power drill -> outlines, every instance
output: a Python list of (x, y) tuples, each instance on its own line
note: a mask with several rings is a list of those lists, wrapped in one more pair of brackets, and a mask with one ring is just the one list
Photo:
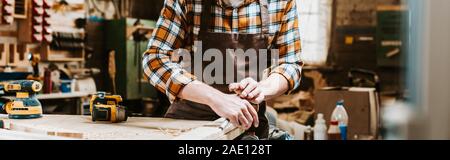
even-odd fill
[(17, 80), (19, 81), (0, 82), (0, 95), (3, 101), (0, 105), (8, 114), (10, 119), (31, 119), (38, 118), (42, 117), (42, 106), (38, 99), (36, 98), (36, 94), (42, 90), (42, 84), (36, 81), (30, 80)]
[(90, 110), (92, 118), (92, 121), (109, 121), (113, 123), (118, 123), (122, 122), (127, 121), (128, 117), (128, 115), (127, 110), (125, 106), (121, 106), (120, 104), (123, 100), (121, 96), (119, 95), (108, 95), (104, 92), (98, 92), (96, 95), (92, 95), (90, 103)]

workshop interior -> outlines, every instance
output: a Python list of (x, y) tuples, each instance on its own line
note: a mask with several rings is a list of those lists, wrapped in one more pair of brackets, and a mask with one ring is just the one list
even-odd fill
[[(144, 72), (142, 59), (162, 12), (166, 0), (0, 0), (0, 140), (197, 140), (239, 140), (246, 130), (232, 125), (227, 119), (221, 118), (215, 121), (172, 119), (164, 117), (171, 104), (166, 94), (154, 87)], [(301, 59), (303, 63), (300, 85), (296, 90), (268, 101), (265, 115), (269, 122), (269, 140), (407, 140), (450, 139), (450, 71), (450, 35), (448, 29), (450, 25), (450, 1), (446, 0), (279, 0), (284, 1), (296, 1), (299, 33), (301, 38)]]

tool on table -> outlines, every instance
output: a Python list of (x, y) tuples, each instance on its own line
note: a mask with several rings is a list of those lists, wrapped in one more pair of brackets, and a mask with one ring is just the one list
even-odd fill
[(5, 101), (4, 105), (1, 105), (6, 111), (11, 119), (29, 119), (38, 118), (42, 117), (42, 108), (41, 104), (37, 98), (36, 99), (36, 94), (42, 90), (42, 84), (36, 81), (30, 80), (17, 80), (19, 81), (4, 82), (0, 82), (0, 96), (2, 96)]
[(127, 121), (128, 117), (128, 114), (125, 106), (121, 106), (120, 104), (123, 100), (121, 96), (119, 95), (108, 95), (104, 92), (99, 92), (95, 95), (92, 95), (92, 97), (90, 103), (90, 110), (92, 118), (92, 121), (109, 121), (113, 123), (119, 123), (125, 121)]
[(224, 130), (229, 126), (230, 122), (229, 120), (225, 120), (224, 123), (223, 121), (219, 128), (222, 130)]
[(218, 119), (211, 123), (204, 125), (204, 127), (217, 127), (223, 131), (225, 132), (229, 127), (231, 124), (229, 120), (225, 118), (222, 118)]

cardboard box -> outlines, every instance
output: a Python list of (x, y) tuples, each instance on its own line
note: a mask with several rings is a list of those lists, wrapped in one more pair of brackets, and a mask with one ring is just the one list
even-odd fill
[(331, 115), (336, 106), (336, 103), (340, 100), (344, 100), (344, 106), (349, 116), (348, 133), (348, 139), (355, 139), (356, 137), (360, 137), (370, 135), (376, 137), (378, 132), (379, 124), (379, 99), (377, 94), (374, 88), (346, 88), (348, 89), (336, 90), (320, 90), (315, 93), (315, 109), (316, 113), (323, 113), (329, 126)]

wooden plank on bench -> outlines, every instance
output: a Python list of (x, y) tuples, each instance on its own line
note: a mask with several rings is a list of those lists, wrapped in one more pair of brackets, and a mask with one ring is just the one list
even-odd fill
[[(113, 124), (106, 122), (92, 122), (90, 117), (86, 116), (62, 115), (46, 115), (42, 118), (37, 119), (19, 120), (15, 120), (7, 119), (7, 115), (0, 115), (0, 119), (3, 119), (6, 129), (28, 133), (53, 136), (91, 140), (161, 140), (184, 139), (213, 139), (217, 138), (224, 139), (233, 139), (243, 132), (238, 131), (230, 132), (234, 135), (229, 136), (217, 127), (204, 127), (213, 122), (207, 121), (195, 121), (158, 118), (130, 117), (127, 122)], [(200, 131), (203, 134), (196, 134)], [(185, 135), (194, 135), (190, 137)]]

